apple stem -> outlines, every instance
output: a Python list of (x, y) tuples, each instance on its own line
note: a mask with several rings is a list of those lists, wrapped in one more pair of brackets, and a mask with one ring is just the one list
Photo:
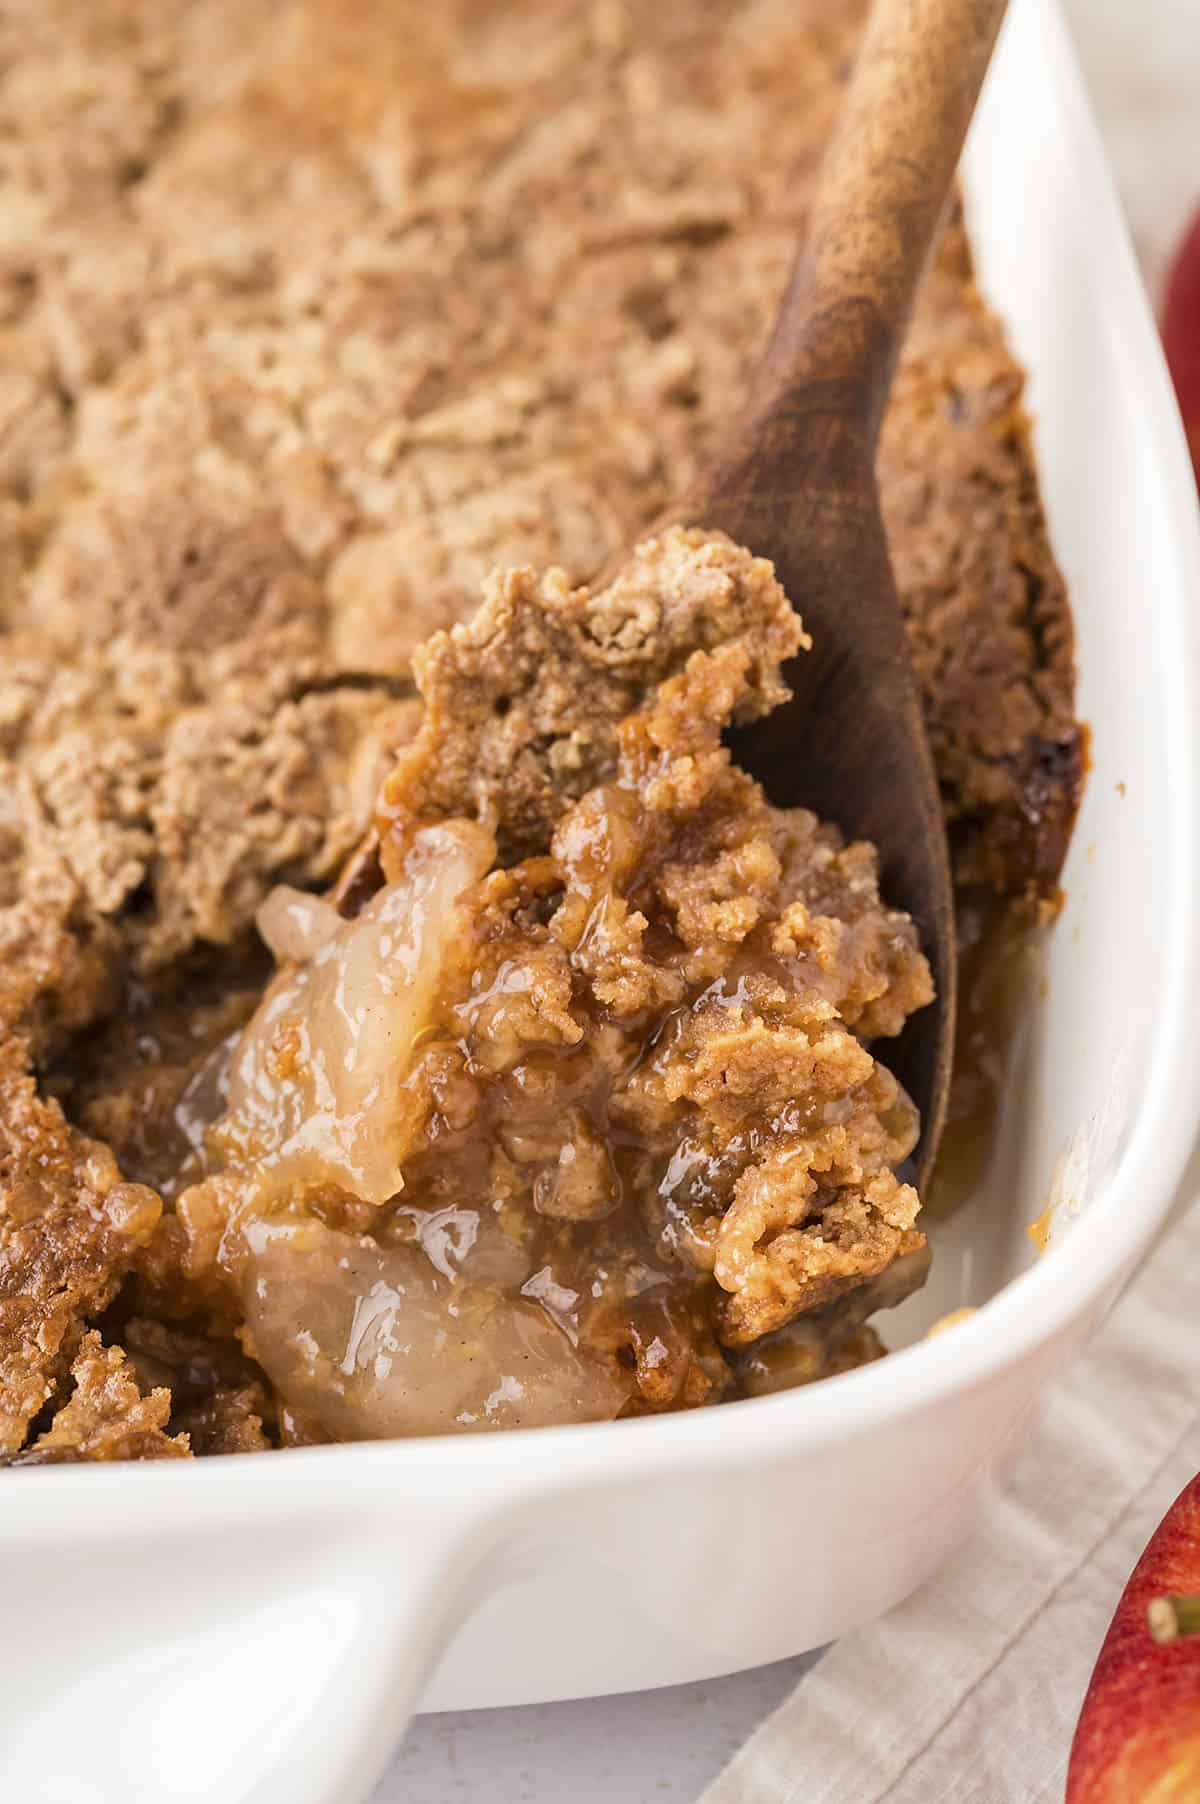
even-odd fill
[(1200, 1595), (1166, 1595), (1153, 1599), (1148, 1606), (1147, 1615), (1149, 1630), (1154, 1641), (1160, 1644), (1169, 1644), (1182, 1637), (1200, 1634)]

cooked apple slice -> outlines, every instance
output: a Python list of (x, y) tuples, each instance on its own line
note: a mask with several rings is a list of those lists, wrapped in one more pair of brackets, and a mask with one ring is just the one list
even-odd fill
[(495, 844), (482, 826), (463, 820), (428, 826), (415, 833), (399, 879), (380, 890), (354, 919), (344, 922), (327, 902), (278, 891), (264, 905), (261, 926), (274, 951), (301, 961), (281, 968), (242, 1037), (228, 1073), (226, 1112), (208, 1137), (222, 1169), (248, 1176), (256, 1209), (331, 1184), (371, 1204), (381, 1204), (402, 1188), (400, 1166), (408, 1126), (401, 1095), (417, 1041), (433, 1011), (446, 954), (456, 932), (455, 902), (494, 860)]
[(246, 1317), (256, 1355), (285, 1400), (312, 1416), (336, 1439), (415, 1436), (613, 1419), (633, 1391), (632, 1376), (579, 1353), (539, 1307), (471, 1280), (469, 1256), (463, 1270), (438, 1271), (417, 1247), (382, 1247), (367, 1237), (350, 1236), (310, 1221), (297, 1225), (251, 1224), (246, 1231), (250, 1252), (245, 1271)]

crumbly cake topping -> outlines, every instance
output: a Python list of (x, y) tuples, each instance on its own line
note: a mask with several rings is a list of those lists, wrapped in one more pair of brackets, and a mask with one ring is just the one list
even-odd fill
[[(137, 1037), (157, 1047), (198, 993), (243, 986), (254, 915), (274, 884), (321, 888), (338, 869), (370, 818), (379, 772), (420, 718), (406, 694), (414, 650), (434, 629), (466, 618), (494, 567), (561, 565), (566, 589), (606, 566), (689, 483), (745, 381), (775, 311), (857, 28), (857, 9), (817, 0), (709, 0), (698, 6), (526, 0), (503, 11), (463, 0), (432, 14), (406, 0), (95, 0), (21, 0), (0, 21), (0, 628), (0, 1034), (3, 1043), (0, 1310), (6, 1446), (44, 1431), (89, 1322), (128, 1345), (130, 1236), (104, 1226), (98, 1196), (161, 1176), (174, 1077), (152, 1082), (138, 1066)], [(973, 285), (962, 220), (953, 218), (924, 286), (883, 429), (880, 484), (961, 879), (1009, 894), (1053, 893), (1080, 777), (1068, 610), (1041, 517), (1017, 370)], [(209, 1407), (212, 1446), (321, 1438), (302, 1410), (272, 1412), (241, 1369), (188, 1396), (192, 1419)], [(214, 1298), (190, 1324), (171, 1212), (133, 1261), (150, 1318), (213, 1339), (227, 1375), (239, 1354)], [(535, 792), (572, 761), (576, 797), (608, 754), (582, 719), (525, 759), (530, 833), (547, 815)], [(21, 1173), (48, 1146), (45, 1251), (33, 1252)], [(619, 685), (617, 665), (599, 658), (588, 682)], [(368, 851), (356, 880), (374, 882), (378, 853)], [(186, 1087), (188, 1057), (166, 1059)]]
[(469, 814), (486, 821), (506, 854), (543, 850), (565, 806), (615, 771), (622, 721), (648, 703), (659, 684), (681, 671), (694, 653), (719, 648), (726, 659), (736, 651), (741, 668), (730, 714), (739, 722), (760, 716), (786, 697), (778, 666), (805, 642), (802, 630), (767, 561), (750, 557), (721, 536), (675, 530), (638, 545), (611, 582), (599, 592), (573, 591), (561, 567), (537, 576), (527, 568), (490, 577), (482, 606), (471, 620), (436, 636), (416, 654), (416, 674), (425, 706), (421, 728), (385, 783), (381, 812), (407, 817)]

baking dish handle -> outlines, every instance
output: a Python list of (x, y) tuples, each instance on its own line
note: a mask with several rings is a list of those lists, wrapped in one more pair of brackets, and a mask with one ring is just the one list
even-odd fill
[(24, 1625), (0, 1643), (0, 1671), (13, 1731), (0, 1749), (0, 1798), (85, 1799), (96, 1804), (364, 1804), (387, 1766), (437, 1659), (457, 1628), (497, 1585), (502, 1556), (494, 1499), (399, 1496), (387, 1489), (371, 1498), (305, 1500), (218, 1522), (159, 1518), (151, 1534), (78, 1544), (64, 1562), (60, 1541), (51, 1575), (37, 1545), (18, 1547), (0, 1532), (0, 1573), (8, 1622)]
[[(375, 1547), (357, 1548), (350, 1567), (327, 1567), (322, 1583), (335, 1576), (347, 1622), (346, 1642), (329, 1661), (324, 1698), (296, 1729), (262, 1787), (245, 1793), (245, 1804), (366, 1804), (401, 1741), (433, 1669), (457, 1631), (501, 1581), (504, 1560), (496, 1525), (467, 1523), (453, 1510), (422, 1521), (410, 1540), (407, 1559), (397, 1545), (397, 1533), (408, 1535), (412, 1520), (405, 1511), (399, 1524), (379, 1524)], [(229, 1804), (244, 1804), (238, 1793)]]

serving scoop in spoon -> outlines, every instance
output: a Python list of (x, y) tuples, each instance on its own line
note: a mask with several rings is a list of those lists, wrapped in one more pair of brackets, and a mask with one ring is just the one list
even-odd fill
[(879, 847), (883, 893), (912, 915), (933, 968), (938, 999), (912, 1018), (887, 1058), (922, 1112), (917, 1181), (928, 1180), (944, 1119), (954, 1031), (956, 968), (953, 902), (943, 814), (885, 536), (874, 469), (878, 431), (916, 286), (930, 250), (1005, 7), (1005, 0), (876, 0), (822, 172), (808, 228), (771, 339), (753, 380), (750, 405), (706, 477), (673, 517), (720, 530), (771, 562), (812, 637), (813, 649), (788, 667), (792, 700), (737, 736), (736, 755), (781, 806), (802, 804)]

